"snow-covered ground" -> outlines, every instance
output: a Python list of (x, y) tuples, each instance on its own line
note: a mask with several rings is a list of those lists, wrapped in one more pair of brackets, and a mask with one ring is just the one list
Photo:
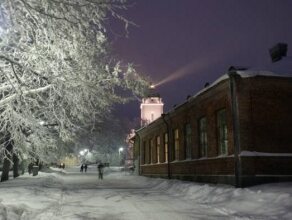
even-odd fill
[(40, 172), (38, 176), (30, 176), (26, 174), (16, 179), (12, 179), (6, 182), (0, 183), (0, 220), (26, 220), (41, 219), (46, 220), (67, 219), (73, 220), (77, 219), (88, 220), (100, 219), (109, 220), (121, 219), (130, 220), (149, 220), (153, 219), (166, 220), (204, 219), (209, 220), (231, 219), (244, 220), (256, 219), (254, 220), (292, 219), (292, 183), (267, 184), (243, 189), (237, 189), (230, 186), (203, 184), (174, 180), (154, 179), (136, 176), (121, 172), (107, 170), (104, 180), (98, 180), (95, 167), (89, 167), (88, 173), (80, 173), (79, 168), (63, 170), (56, 169), (54, 173), (46, 173)]

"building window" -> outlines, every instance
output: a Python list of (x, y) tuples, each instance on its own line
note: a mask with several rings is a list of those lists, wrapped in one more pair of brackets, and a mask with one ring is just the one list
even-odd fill
[(227, 126), (226, 113), (226, 109), (223, 109), (217, 112), (217, 126), (218, 140), (219, 154), (221, 155), (225, 155), (227, 154), (228, 144), (228, 135)]
[(168, 162), (168, 133), (165, 133), (164, 136), (164, 154), (165, 160), (163, 161)]
[(199, 143), (200, 157), (206, 157), (207, 155), (208, 140), (207, 139), (207, 121), (206, 117), (201, 117), (203, 118), (199, 119)]
[(153, 144), (153, 139), (150, 140), (149, 151), (149, 163), (152, 163), (153, 161), (153, 155), (152, 154), (153, 148), (154, 142)]
[(174, 131), (174, 157), (175, 155), (174, 160), (179, 160), (179, 149), (180, 151), (179, 146), (179, 131), (180, 130), (176, 129)]
[(156, 139), (156, 151), (157, 159), (157, 163), (160, 163), (160, 136), (157, 136)]
[(146, 164), (146, 141), (143, 141), (143, 164)]
[(191, 136), (192, 130), (191, 132), (191, 127), (190, 123), (189, 123), (185, 125), (185, 133), (184, 131), (185, 137), (184, 139), (185, 143), (185, 158), (187, 159), (191, 158), (192, 153), (191, 150), (192, 149), (191, 142)]

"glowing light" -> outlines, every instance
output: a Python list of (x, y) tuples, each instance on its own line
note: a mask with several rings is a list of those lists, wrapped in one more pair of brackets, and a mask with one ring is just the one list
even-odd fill
[(89, 150), (87, 149), (83, 149), (85, 150), (82, 150), (78, 153), (82, 156), (89, 153)]
[(182, 77), (193, 72), (193, 70), (198, 69), (196, 68), (200, 67), (200, 63), (198, 61), (194, 61), (178, 69), (165, 78), (159, 82), (154, 85), (156, 86), (172, 81)]
[(153, 85), (150, 85), (150, 88), (153, 89), (155, 88), (155, 85), (151, 84)]
[(153, 85), (156, 87), (166, 83), (177, 79), (190, 74), (198, 73), (209, 67), (213, 65), (215, 65), (221, 61), (223, 56), (213, 56), (215, 57), (204, 58), (202, 57), (195, 60), (181, 67), (175, 71), (170, 74), (166, 77), (157, 83)]

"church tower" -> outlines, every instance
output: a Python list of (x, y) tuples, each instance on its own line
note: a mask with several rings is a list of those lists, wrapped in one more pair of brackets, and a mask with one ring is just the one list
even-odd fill
[(153, 86), (151, 86), (148, 93), (147, 97), (145, 97), (143, 98), (140, 106), (141, 112), (141, 127), (143, 127), (160, 117), (163, 112), (163, 107), (164, 105), (160, 96), (158, 93), (155, 93), (155, 87)]

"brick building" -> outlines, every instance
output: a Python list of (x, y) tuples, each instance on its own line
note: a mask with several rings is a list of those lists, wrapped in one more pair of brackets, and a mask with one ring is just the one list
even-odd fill
[(224, 75), (216, 81), (193, 96), (188, 98), (186, 102), (176, 107), (149, 124), (136, 131), (134, 157), (139, 165), (139, 174), (144, 176), (174, 178), (204, 182), (233, 184), (238, 187), (242, 187), (266, 182), (292, 180), (292, 76), (282, 76), (267, 72), (240, 71), (232, 69), (228, 74)]

